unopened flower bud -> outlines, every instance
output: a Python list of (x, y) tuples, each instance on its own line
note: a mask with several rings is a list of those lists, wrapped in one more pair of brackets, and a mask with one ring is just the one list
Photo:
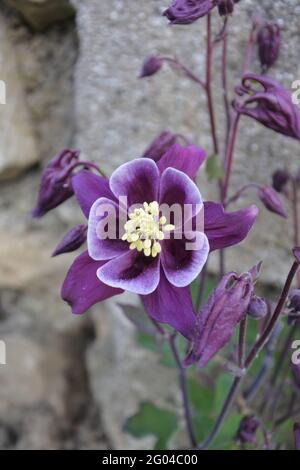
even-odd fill
[(144, 151), (143, 157), (150, 158), (157, 162), (176, 142), (178, 137), (177, 135), (167, 131), (163, 131), (151, 142), (148, 148)]
[(253, 295), (251, 299), (247, 310), (247, 314), (252, 317), (256, 319), (260, 319), (265, 317), (267, 315), (268, 311), (268, 307), (264, 299), (261, 298), (255, 295)]
[(261, 28), (258, 33), (257, 39), (258, 45), (259, 57), (261, 64), (264, 69), (269, 69), (277, 60), (279, 55), (281, 40), (281, 34), (279, 25), (275, 23), (265, 22)]
[(32, 216), (38, 218), (46, 214), (47, 212), (61, 204), (73, 195), (73, 191), (71, 181), (71, 170), (74, 164), (78, 162), (79, 158), (79, 150), (64, 149), (51, 160), (45, 168), (41, 176), (39, 192), (35, 208), (31, 212)]
[(256, 434), (260, 424), (259, 420), (254, 415), (244, 416), (240, 423), (239, 429), (238, 429), (236, 437), (237, 441), (243, 444), (255, 444), (256, 442)]
[(285, 169), (278, 169), (273, 173), (272, 178), (272, 185), (274, 189), (278, 192), (283, 192), (290, 178), (289, 172)]
[(245, 99), (235, 100), (233, 105), (237, 112), (255, 119), (263, 125), (281, 134), (300, 140), (300, 113), (298, 107), (293, 102), (291, 94), (276, 81), (270, 77), (263, 75), (259, 75), (252, 73), (246, 73), (242, 78), (241, 85), (236, 88), (236, 93)]
[(163, 61), (160, 57), (156, 56), (151, 56), (145, 59), (139, 79), (140, 78), (142, 78), (151, 76), (155, 74), (161, 69), (163, 62)]
[(79, 224), (70, 230), (64, 237), (57, 246), (52, 255), (54, 257), (61, 254), (75, 251), (82, 246), (82, 244), (86, 241), (87, 229), (86, 225)]
[(211, 358), (230, 340), (236, 326), (245, 316), (253, 291), (252, 275), (248, 272), (240, 276), (232, 272), (225, 275), (206, 301), (199, 316), (199, 324), (196, 325), (192, 348), (185, 361), (186, 366), (197, 362), (199, 367), (204, 367)]
[(285, 210), (282, 202), (280, 198), (273, 188), (269, 187), (265, 186), (267, 187), (262, 187), (258, 190), (257, 194), (261, 202), (262, 202), (266, 209), (282, 217), (286, 218), (287, 214)]
[(234, 9), (234, 3), (237, 3), (233, 0), (219, 0), (218, 5), (218, 10), (220, 15), (222, 16), (226, 16), (233, 13)]

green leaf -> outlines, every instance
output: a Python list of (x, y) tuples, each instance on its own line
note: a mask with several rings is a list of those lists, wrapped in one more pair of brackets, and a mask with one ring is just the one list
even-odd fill
[(155, 405), (149, 402), (140, 403), (140, 407), (137, 413), (128, 419), (125, 425), (125, 431), (126, 431), (135, 437), (140, 438), (150, 435), (154, 435), (156, 439), (154, 450), (162, 450), (167, 449), (168, 443), (171, 437), (177, 429), (177, 416), (171, 411), (156, 407)]
[(224, 173), (223, 169), (220, 164), (218, 158), (218, 156), (214, 155), (210, 155), (206, 160), (206, 166), (205, 168), (208, 178), (210, 181), (214, 180), (218, 180), (222, 178)]

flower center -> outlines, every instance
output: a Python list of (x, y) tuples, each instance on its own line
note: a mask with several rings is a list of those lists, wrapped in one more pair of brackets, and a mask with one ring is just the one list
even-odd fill
[(159, 216), (159, 207), (158, 202), (154, 201), (150, 203), (144, 202), (142, 208), (135, 209), (133, 212), (129, 213), (129, 219), (124, 226), (125, 232), (121, 239), (130, 243), (130, 249), (132, 250), (136, 249), (140, 252), (144, 252), (145, 256), (149, 256), (156, 257), (161, 251), (161, 246), (160, 242), (165, 238), (164, 232), (168, 232), (174, 230), (174, 225), (170, 224), (166, 224), (167, 221), (165, 216)]

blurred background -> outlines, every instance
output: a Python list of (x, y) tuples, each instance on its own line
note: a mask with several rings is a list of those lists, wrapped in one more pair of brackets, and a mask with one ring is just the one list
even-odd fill
[[(178, 408), (179, 401), (175, 371), (158, 362), (156, 355), (136, 343), (132, 326), (115, 305), (119, 299), (94, 308), (83, 317), (74, 317), (59, 296), (60, 285), (75, 254), (50, 259), (55, 246), (69, 228), (83, 219), (73, 199), (37, 222), (27, 215), (35, 202), (41, 170), (47, 161), (62, 147), (80, 147), (83, 157), (98, 163), (108, 174), (121, 163), (141, 155), (152, 139), (163, 130), (181, 133), (211, 153), (205, 98), (195, 84), (166, 67), (155, 77), (143, 80), (137, 79), (144, 58), (150, 54), (175, 55), (199, 74), (204, 72), (205, 48), (205, 22), (199, 21), (189, 27), (170, 27), (160, 13), (170, 2), (163, 0), (0, 0), (0, 79), (6, 83), (6, 104), (0, 104), (0, 339), (6, 343), (7, 365), (0, 365), (0, 448), (152, 448), (153, 438), (136, 439), (123, 430), (126, 419), (137, 411), (140, 401), (151, 401), (160, 406)], [(230, 51), (231, 87), (238, 83), (243, 55), (253, 14), (258, 11), (268, 19), (278, 19), (283, 32), (281, 55), (271, 74), (291, 90), (292, 81), (300, 79), (300, 0), (241, 0), (231, 20)], [(299, 146), (297, 142), (274, 133), (245, 118), (242, 122), (232, 182), (236, 188), (249, 181), (270, 184), (272, 171), (282, 165), (294, 170), (299, 164)], [(291, 235), (285, 221), (261, 209), (259, 220), (248, 239), (236, 249), (227, 251), (227, 270), (245, 270), (260, 260), (264, 261), (262, 280), (276, 286), (285, 278), (290, 262)], [(214, 198), (214, 185), (207, 182), (204, 173), (198, 181), (204, 199)], [(221, 103), (218, 55), (217, 49), (214, 68), (214, 90), (217, 103)], [(222, 106), (217, 105), (218, 128), (221, 135), (224, 118)], [(220, 18), (214, 13), (214, 28), (217, 33), (221, 27)], [(241, 205), (256, 202), (254, 193), (252, 198), (242, 200)], [(175, 438), (181, 443), (185, 440), (180, 434)]]

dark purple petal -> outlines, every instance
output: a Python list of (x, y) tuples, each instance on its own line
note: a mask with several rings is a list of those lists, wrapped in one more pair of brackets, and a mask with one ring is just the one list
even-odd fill
[(109, 187), (109, 180), (101, 176), (86, 170), (83, 170), (78, 173), (72, 178), (72, 183), (76, 198), (86, 218), (88, 218), (91, 207), (96, 200), (101, 197), (106, 197), (110, 199), (115, 200), (114, 196)]
[(70, 230), (63, 238), (57, 246), (52, 255), (54, 257), (61, 254), (75, 251), (82, 246), (82, 244), (86, 241), (87, 235), (87, 225), (79, 224)]
[(156, 290), (152, 293), (148, 295), (142, 296), (143, 303), (147, 312), (151, 318), (160, 323), (168, 324), (187, 338), (190, 339), (193, 335), (196, 317), (193, 308), (190, 292), (188, 287), (180, 288), (174, 286), (169, 283), (164, 274), (161, 270), (160, 281)]
[[(162, 256), (161, 256), (164, 272), (169, 282), (175, 286), (180, 287), (184, 287), (190, 284), (198, 275), (201, 271), (207, 259), (209, 251), (209, 244), (206, 236), (200, 232), (195, 233), (186, 233), (182, 239), (177, 239), (173, 238), (164, 240), (162, 243)], [(188, 249), (187, 243), (193, 243), (197, 244), (197, 249)]]
[(128, 243), (121, 240), (120, 231), (120, 225), (124, 226), (127, 220), (127, 213), (122, 210), (122, 206), (111, 200), (106, 198), (99, 198), (94, 203), (91, 208), (88, 221), (88, 230), (87, 239), (89, 255), (95, 260), (108, 260), (120, 255), (129, 249)]
[(139, 203), (157, 201), (158, 197), (159, 183), (159, 171), (154, 161), (147, 158), (142, 158), (133, 160), (122, 165), (112, 173), (110, 180), (110, 186), (111, 190), (117, 198), (123, 196), (127, 196), (128, 200), (128, 209), (132, 205)]
[(222, 205), (211, 202), (204, 202), (205, 233), (208, 238), (211, 251), (228, 247), (237, 244), (246, 238), (247, 235), (254, 223), (258, 214), (258, 208), (254, 205), (247, 208), (236, 211), (237, 212), (226, 213)]
[(195, 330), (192, 349), (185, 361), (185, 365), (189, 365), (197, 362), (200, 367), (204, 367), (211, 358), (230, 341), (235, 328), (239, 321), (245, 316), (253, 291), (253, 285), (250, 273), (245, 273), (239, 277), (234, 273), (227, 273), (221, 280), (217, 287), (215, 288), (202, 308)]
[(291, 362), (291, 368), (295, 384), (298, 390), (300, 391), (300, 362), (299, 364), (295, 364)]
[(159, 256), (155, 258), (151, 257), (147, 257), (142, 253), (132, 250), (108, 262), (97, 270), (97, 275), (102, 282), (113, 287), (122, 289), (139, 294), (148, 294), (152, 292), (156, 289), (159, 282), (160, 272), (160, 261)]
[[(194, 182), (184, 173), (174, 168), (167, 168), (163, 173), (161, 177), (160, 188), (160, 203), (161, 209), (168, 221), (178, 227), (200, 212), (203, 207), (202, 199), (198, 188)], [(174, 208), (174, 213), (172, 216), (172, 205)], [(169, 211), (172, 217), (168, 216), (167, 211)]]
[(163, 15), (167, 17), (172, 24), (190, 24), (194, 22), (201, 17), (202, 17), (209, 13), (210, 11), (217, 3), (213, 0), (173, 0), (169, 8), (164, 11)]
[(198, 170), (204, 161), (206, 156), (205, 152), (200, 148), (196, 146), (191, 145), (184, 147), (178, 144), (174, 144), (162, 157), (157, 164), (159, 169), (161, 173), (170, 166), (185, 173), (191, 178), (194, 178), (196, 175)]
[(97, 271), (103, 264), (103, 262), (95, 261), (90, 258), (87, 251), (85, 251), (75, 259), (68, 272), (64, 281), (61, 292), (62, 299), (70, 305), (74, 314), (79, 314), (83, 313), (96, 303), (123, 292), (122, 290), (113, 288), (101, 282), (97, 276)]

